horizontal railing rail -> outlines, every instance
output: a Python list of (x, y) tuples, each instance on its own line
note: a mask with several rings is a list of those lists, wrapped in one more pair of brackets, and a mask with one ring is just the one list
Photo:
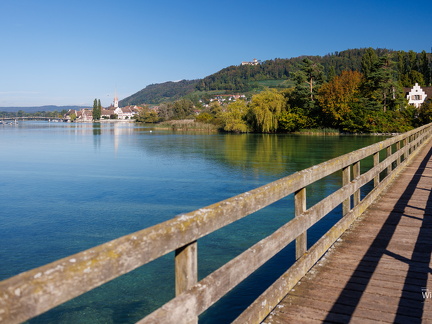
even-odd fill
[[(195, 211), (181, 215), (162, 223), (26, 272), (0, 282), (0, 323), (18, 323), (38, 315), (175, 250), (175, 275), (176, 297), (143, 319), (138, 323), (197, 323), (198, 316), (295, 239), (297, 262), (240, 315), (236, 323), (259, 323), (321, 257), (350, 225), (376, 198), (418, 150), (431, 137), (432, 123), (408, 132), (319, 164), (258, 188)], [(295, 217), (276, 231), (198, 282), (198, 270), (197, 244), (199, 239), (263, 208), (291, 194), (295, 197)], [(342, 170), (342, 187), (310, 208), (306, 208), (306, 187), (323, 178)], [(308, 250), (306, 244), (307, 230), (342, 203), (343, 218), (325, 234)], [(374, 166), (365, 173), (360, 174), (360, 161), (373, 157)], [(360, 199), (360, 188), (374, 180), (374, 189), (364, 198)], [(380, 153), (385, 150), (386, 157), (380, 162)], [(380, 176), (385, 170), (387, 175), (381, 180)]]

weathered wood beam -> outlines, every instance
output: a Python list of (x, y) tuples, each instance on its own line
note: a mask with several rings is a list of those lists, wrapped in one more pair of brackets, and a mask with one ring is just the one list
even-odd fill
[[(297, 191), (296, 192), (294, 197), (295, 209), (295, 217), (298, 217), (303, 214), (306, 210), (306, 188), (303, 188)], [(296, 259), (299, 259), (306, 252), (307, 248), (307, 233), (308, 232), (304, 231), (297, 236), (295, 245), (296, 255)]]
[[(344, 186), (350, 183), (351, 179), (350, 168), (350, 166), (348, 166), (342, 169), (342, 185)], [(342, 215), (345, 215), (351, 210), (350, 203), (351, 198), (349, 197), (342, 202)]]

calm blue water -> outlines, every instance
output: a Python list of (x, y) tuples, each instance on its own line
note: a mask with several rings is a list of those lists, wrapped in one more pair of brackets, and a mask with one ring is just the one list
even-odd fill
[[(249, 190), (323, 161), (384, 139), (379, 137), (268, 135), (255, 134), (239, 135), (171, 132), (127, 123), (101, 124), (76, 124), (37, 122), (22, 122), (16, 126), (0, 126), (0, 280), (166, 220), (180, 213), (194, 210)], [(172, 255), (168, 255), (30, 321), (32, 323), (133, 323), (174, 297), (174, 264)], [(279, 227), (294, 216), (291, 196), (269, 207), (210, 235), (199, 241), (199, 278), (204, 277)], [(228, 323), (234, 318), (293, 262), (293, 247), (289, 246), (223, 299), (201, 316), (202, 323)], [(334, 175), (309, 189), (309, 205), (335, 190), (340, 184), (340, 176)], [(340, 217), (340, 212), (336, 211), (309, 234), (309, 245)]]

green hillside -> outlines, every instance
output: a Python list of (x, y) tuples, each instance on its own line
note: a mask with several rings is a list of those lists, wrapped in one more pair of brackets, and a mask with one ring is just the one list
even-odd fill
[[(216, 93), (255, 93), (267, 88), (288, 88), (293, 86), (296, 73), (300, 68), (304, 59), (307, 58), (322, 66), (325, 80), (329, 80), (343, 71), (362, 71), (362, 58), (368, 49), (350, 49), (321, 56), (302, 56), (286, 59), (277, 58), (265, 61), (257, 65), (230, 66), (202, 79), (194, 80), (184, 80), (177, 82), (168, 82), (150, 85), (138, 92), (120, 101), (120, 105), (158, 104), (173, 101), (186, 96), (204, 96)], [(417, 73), (423, 74), (426, 84), (430, 84), (430, 76), (421, 65), (423, 53), (396, 51), (385, 49), (374, 49), (375, 53), (379, 56), (387, 55), (392, 62), (391, 68), (402, 86), (410, 86)]]
[(171, 81), (163, 83), (157, 84), (152, 84), (143, 89), (136, 93), (120, 101), (119, 104), (121, 106), (147, 104), (158, 104), (167, 101), (171, 101), (179, 99), (184, 96), (196, 90), (197, 80), (181, 80), (183, 81), (173, 82)]
[[(230, 66), (216, 73), (206, 77), (198, 82), (197, 88), (202, 91), (216, 90), (249, 91), (266, 84), (261, 81), (278, 80), (287, 80), (292, 79), (294, 75), (299, 69), (304, 59), (307, 58), (318, 64), (322, 65), (324, 69), (324, 74), (326, 79), (339, 74), (344, 70), (353, 70), (360, 71), (362, 58), (367, 49), (351, 49), (326, 55), (324, 56), (303, 56), (287, 59), (282, 59), (278, 58), (265, 61), (258, 65)], [(375, 49), (378, 56), (394, 53), (394, 51), (383, 49)]]

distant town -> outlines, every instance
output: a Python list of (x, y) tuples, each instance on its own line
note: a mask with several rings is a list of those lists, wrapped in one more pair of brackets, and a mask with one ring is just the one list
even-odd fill
[[(100, 120), (120, 120), (122, 121), (135, 119), (138, 114), (144, 109), (149, 110), (155, 113), (158, 113), (159, 107), (158, 105), (150, 107), (143, 105), (130, 105), (123, 107), (119, 107), (119, 102), (116, 96), (112, 105), (106, 108), (101, 107)], [(69, 109), (63, 116), (63, 121), (68, 122), (91, 122), (95, 120), (92, 108), (83, 108), (79, 109)], [(212, 103), (216, 103), (220, 105), (224, 105), (237, 100), (246, 98), (245, 94), (220, 94), (222, 95), (217, 95), (210, 99), (206, 105), (201, 99), (202, 108), (208, 108)], [(199, 115), (202, 110), (194, 110), (195, 115)]]

